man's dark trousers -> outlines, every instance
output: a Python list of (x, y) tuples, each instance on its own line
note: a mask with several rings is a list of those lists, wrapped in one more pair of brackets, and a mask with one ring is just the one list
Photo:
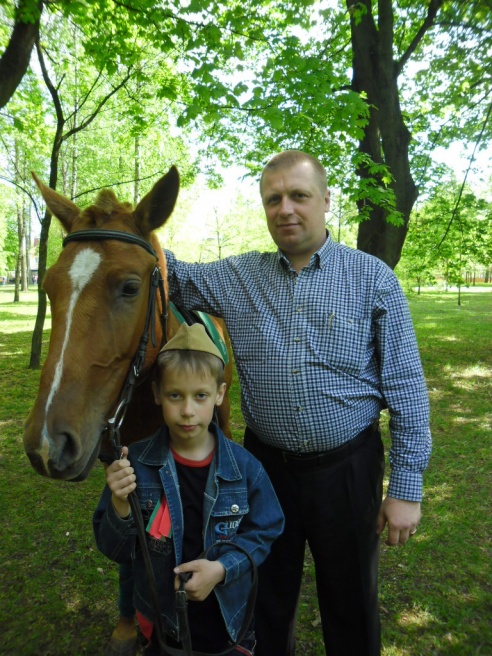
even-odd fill
[(257, 641), (256, 656), (292, 656), (295, 652), (295, 624), (303, 569), (305, 545), (307, 539), (315, 564), (317, 592), (326, 652), (331, 656), (379, 656), (381, 647), (378, 596), (378, 570), (379, 538), (376, 534), (376, 521), (382, 499), (382, 482), (384, 470), (384, 451), (379, 431), (368, 428), (364, 438), (347, 454), (333, 462), (316, 462), (286, 459), (281, 451), (264, 445), (250, 430), (246, 430), (244, 444), (263, 464), (272, 482), (286, 517), (285, 532), (274, 542), (271, 553), (259, 570), (259, 586), (255, 618)]

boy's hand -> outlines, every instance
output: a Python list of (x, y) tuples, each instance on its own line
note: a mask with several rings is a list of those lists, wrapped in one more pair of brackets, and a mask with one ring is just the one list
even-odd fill
[(128, 452), (128, 447), (122, 447), (120, 459), (115, 461), (107, 467), (105, 472), (107, 485), (111, 489), (113, 506), (120, 517), (127, 517), (130, 513), (130, 506), (128, 502), (128, 496), (136, 487), (136, 477), (127, 456)]
[[(225, 570), (223, 565), (218, 561), (211, 561), (204, 559), (201, 559), (182, 564), (174, 569), (174, 574), (185, 573), (191, 573), (191, 577), (185, 585), (184, 588), (189, 599), (195, 601), (204, 601), (209, 595), (216, 585), (224, 579), (225, 575)], [(176, 575), (175, 584), (175, 589), (179, 590), (179, 577)]]

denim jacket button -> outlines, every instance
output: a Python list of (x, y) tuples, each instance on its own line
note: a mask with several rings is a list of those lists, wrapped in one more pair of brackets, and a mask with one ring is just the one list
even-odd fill
[(151, 508), (153, 504), (152, 505), (152, 500), (148, 499), (150, 500), (147, 500), (146, 504), (147, 508)]
[(239, 512), (239, 506), (237, 504), (233, 504), (231, 507), (231, 512), (235, 514)]

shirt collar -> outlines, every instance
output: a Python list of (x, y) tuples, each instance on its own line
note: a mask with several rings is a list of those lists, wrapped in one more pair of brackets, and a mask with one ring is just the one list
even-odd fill
[[(328, 231), (326, 231), (327, 238), (326, 240), (319, 250), (314, 253), (311, 258), (308, 266), (311, 267), (323, 269), (327, 264), (330, 256), (334, 247), (334, 243)], [(289, 260), (283, 252), (278, 248), (277, 253), (278, 260), (283, 267), (290, 269), (291, 267)]]

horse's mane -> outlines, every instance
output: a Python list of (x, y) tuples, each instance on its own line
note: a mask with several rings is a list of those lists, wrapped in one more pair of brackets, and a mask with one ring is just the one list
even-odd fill
[(98, 194), (94, 206), (96, 208), (105, 214), (109, 215), (116, 211), (122, 211), (126, 212), (132, 209), (132, 205), (127, 202), (120, 202), (113, 191), (110, 189), (102, 189)]

